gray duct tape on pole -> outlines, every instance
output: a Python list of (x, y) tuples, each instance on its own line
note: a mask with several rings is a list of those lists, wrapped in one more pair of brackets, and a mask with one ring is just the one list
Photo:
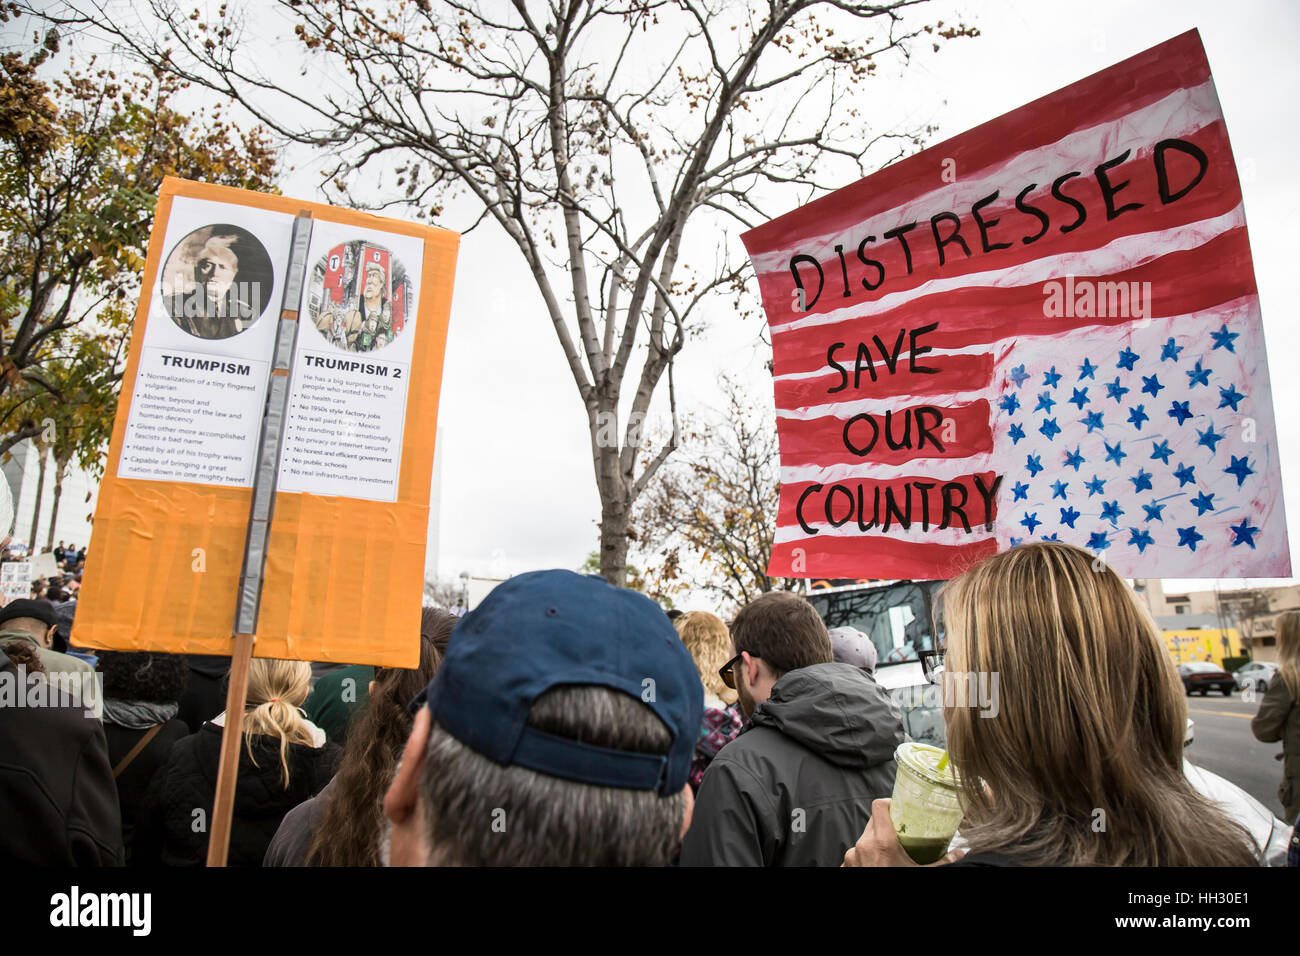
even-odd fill
[(256, 627), (265, 566), (266, 548), (272, 517), (290, 385), (290, 368), (298, 331), (298, 312), (305, 278), (308, 250), (313, 224), (310, 212), (300, 212), (293, 225), (291, 258), (286, 282), (257, 460), (243, 566), (241, 571), (235, 630), (235, 634), (254, 634)]

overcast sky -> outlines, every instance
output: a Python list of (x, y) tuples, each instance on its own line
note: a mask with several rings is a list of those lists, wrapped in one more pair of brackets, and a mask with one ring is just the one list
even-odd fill
[[(1087, 4), (1015, 0), (947, 7), (982, 30), (981, 38), (947, 44), (939, 54), (915, 59), (902, 78), (887, 76), (869, 83), (868, 115), (898, 115), (939, 125), (936, 143), (1186, 31), (1198, 27), (1211, 64), (1242, 181), (1269, 352), (1293, 555), (1300, 535), (1300, 416), (1287, 413), (1300, 405), (1300, 382), (1293, 357), (1300, 343), (1293, 302), (1292, 226), (1300, 212), (1296, 157), (1300, 150), (1295, 103), (1300, 102), (1300, 72), (1294, 64), (1300, 41), (1300, 5), (1293, 2), (1091, 2)], [(439, 420), (442, 469), (438, 570), (441, 575), (514, 573), (538, 567), (577, 567), (596, 545), (599, 514), (584, 413), (558, 344), (518, 253), (490, 226), (466, 235), (461, 249)], [(741, 365), (753, 390), (771, 396), (757, 322), (740, 323), (720, 301), (702, 339), (689, 342), (678, 363), (679, 402), (686, 408), (716, 407), (718, 372)], [(1174, 590), (1198, 582), (1167, 582)]]
[[(1300, 428), (1300, 378), (1294, 358), (1300, 339), (1289, 294), (1294, 286), (1290, 228), (1300, 214), (1296, 156), (1300, 154), (1299, 99), (1300, 5), (1292, 0), (1246, 0), (1233, 4), (1195, 0), (1060, 2), (1056, 0), (1002, 0), (979, 3), (935, 3), (927, 18), (974, 23), (983, 36), (946, 44), (937, 55), (921, 50), (905, 70), (895, 64), (862, 86), (859, 107), (873, 125), (933, 123), (940, 129), (928, 142), (937, 143), (1193, 28), (1201, 30), (1240, 173), (1266, 332), (1293, 557), (1300, 534)], [(548, 317), (517, 249), (489, 222), (462, 238), (438, 422), (442, 496), (435, 511), (437, 554), (429, 559), (442, 577), (470, 574), (498, 577), (542, 567), (578, 567), (596, 546), (598, 510), (585, 414)], [(677, 361), (678, 405), (695, 413), (721, 404), (716, 380), (725, 368), (743, 378), (754, 395), (772, 399), (761, 320), (740, 321), (723, 297), (706, 314), (706, 332), (689, 342)], [(281, 185), (285, 194), (320, 199), (317, 158), (290, 151), (287, 158), (296, 168)], [(732, 250), (742, 251), (737, 232), (727, 238)], [(271, 69), (292, 69), (294, 64), (272, 60)], [(1173, 591), (1194, 582), (1166, 582)], [(662, 422), (666, 413), (661, 399), (655, 405)]]

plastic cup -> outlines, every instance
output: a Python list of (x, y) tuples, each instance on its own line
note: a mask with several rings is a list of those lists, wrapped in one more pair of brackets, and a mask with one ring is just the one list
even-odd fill
[(892, 797), (890, 815), (901, 844), (910, 857), (920, 865), (932, 863), (943, 857), (963, 817), (963, 811), (959, 799), (959, 779), (951, 762), (942, 770), (937, 769), (944, 751), (939, 748), (916, 742), (905, 742), (896, 749), (897, 772)]

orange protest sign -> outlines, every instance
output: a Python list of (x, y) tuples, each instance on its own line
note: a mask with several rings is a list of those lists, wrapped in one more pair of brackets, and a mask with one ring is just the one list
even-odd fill
[[(287, 364), (289, 383), (256, 632), (256, 656), (411, 667), (416, 665), (435, 432), (458, 237), (457, 233), (315, 203), (168, 178), (160, 193), (123, 386), (95, 517), (77, 616), (77, 643), (92, 648), (230, 654), (262, 425), (280, 315), (298, 313), (298, 335)], [(310, 236), (300, 293), (288, 280), (292, 230), (298, 213), (309, 214)]]

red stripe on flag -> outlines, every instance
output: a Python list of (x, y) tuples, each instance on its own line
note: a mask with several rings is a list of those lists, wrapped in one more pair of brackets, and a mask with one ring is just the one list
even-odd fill
[[(821, 356), (824, 374), (802, 379), (779, 380), (774, 383), (777, 408), (786, 409), (859, 399), (887, 398), (901, 394), (917, 397), (978, 389), (990, 384), (993, 376), (993, 353), (917, 357), (917, 366), (935, 369), (935, 373), (911, 373), (906, 356), (897, 360), (898, 373), (890, 374), (875, 343), (863, 343), (868, 352), (858, 365), (861, 353), (857, 342), (851, 342), (834, 352), (834, 360), (844, 368), (843, 375), (829, 366), (826, 353)], [(872, 381), (868, 366), (875, 369), (876, 380)]]
[[(921, 220), (907, 236), (912, 271), (899, 240), (885, 240), (878, 234), (874, 243), (863, 244), (866, 235), (852, 230), (841, 237), (845, 263), (833, 252), (820, 263), (824, 281), (819, 291), (816, 272), (808, 262), (799, 265), (806, 309), (799, 309), (794, 278), (788, 265), (758, 275), (764, 308), (772, 326), (872, 302), (885, 295), (908, 291), (936, 278), (950, 279), (1018, 266), (1047, 256), (1093, 251), (1131, 234), (1173, 229), (1227, 214), (1242, 201), (1225, 125), (1220, 120), (1185, 139), (1205, 152), (1209, 166), (1203, 176), (1186, 195), (1164, 206), (1160, 201), (1152, 158), (1133, 159), (1105, 173), (1111, 188), (1125, 184), (1111, 196), (1116, 218), (1109, 219), (1100, 184), (1091, 168), (1061, 187), (1064, 194), (1084, 204), (1087, 217), (1081, 225), (1064, 234), (1060, 229), (1077, 221), (1078, 211), (1050, 196), (1051, 183), (1041, 183), (1024, 201), (1051, 219), (1046, 233), (1039, 218), (1015, 209), (1016, 192), (1031, 184), (1007, 183), (996, 203), (980, 209), (990, 246), (1009, 242), (1012, 247), (984, 252), (977, 223), (973, 220), (970, 207), (930, 210), (931, 216), (950, 211), (961, 219), (955, 236), (971, 250), (968, 257), (955, 239), (944, 246), (945, 264), (940, 267), (930, 221)], [(1171, 149), (1165, 161), (1174, 192), (1192, 181), (1198, 168), (1193, 160)], [(807, 252), (789, 243), (782, 246), (783, 256)], [(859, 248), (865, 258), (882, 264), (883, 272), (859, 258)], [(951, 224), (943, 224), (941, 236), (953, 234)], [(1142, 203), (1141, 208), (1118, 212), (1130, 203)], [(880, 284), (870, 292), (863, 282)], [(1024, 239), (1042, 235), (1026, 245)]]
[(778, 516), (778, 527), (800, 527), (804, 532), (821, 525), (854, 528), (862, 532), (873, 528), (886, 535), (892, 527), (907, 530), (914, 525), (922, 530), (957, 528), (966, 531), (987, 527), (997, 516), (998, 478), (993, 472), (987, 471), (946, 481), (919, 475), (879, 480), (852, 478), (834, 482), (799, 482), (782, 485)]
[(969, 404), (949, 407), (921, 404), (905, 407), (901, 405), (878, 414), (861, 413), (841, 418), (829, 415), (807, 420), (778, 418), (778, 427), (783, 467), (867, 463), (897, 465), (920, 458), (962, 458), (991, 451), (993, 442), (988, 400), (980, 399)]
[(797, 542), (782, 542), (774, 545), (767, 573), (771, 576), (808, 578), (825, 577), (833, 578), (930, 579), (955, 577), (998, 550), (996, 540), (989, 537), (957, 546), (911, 542), (875, 535), (866, 544), (861, 537), (818, 536)]
[[(779, 375), (826, 366), (826, 350), (830, 343), (847, 338), (849, 334), (880, 333), (882, 340), (892, 340), (899, 328), (913, 328), (939, 319), (939, 328), (924, 335), (924, 344), (933, 348), (956, 349), (991, 343), (1010, 336), (1053, 335), (1084, 327), (1124, 325), (1135, 320), (1132, 315), (1101, 317), (1052, 317), (1044, 314), (1047, 300), (1043, 282), (1008, 288), (972, 287), (914, 300), (876, 316), (854, 319), (832, 325), (808, 327), (773, 336), (775, 374)], [(1195, 248), (1165, 254), (1130, 270), (1099, 276), (1074, 276), (1076, 290), (1081, 280), (1092, 282), (1150, 283), (1151, 316), (1155, 318), (1194, 313), (1256, 293), (1246, 227), (1229, 230)], [(1064, 289), (1065, 276), (1052, 279)]]

